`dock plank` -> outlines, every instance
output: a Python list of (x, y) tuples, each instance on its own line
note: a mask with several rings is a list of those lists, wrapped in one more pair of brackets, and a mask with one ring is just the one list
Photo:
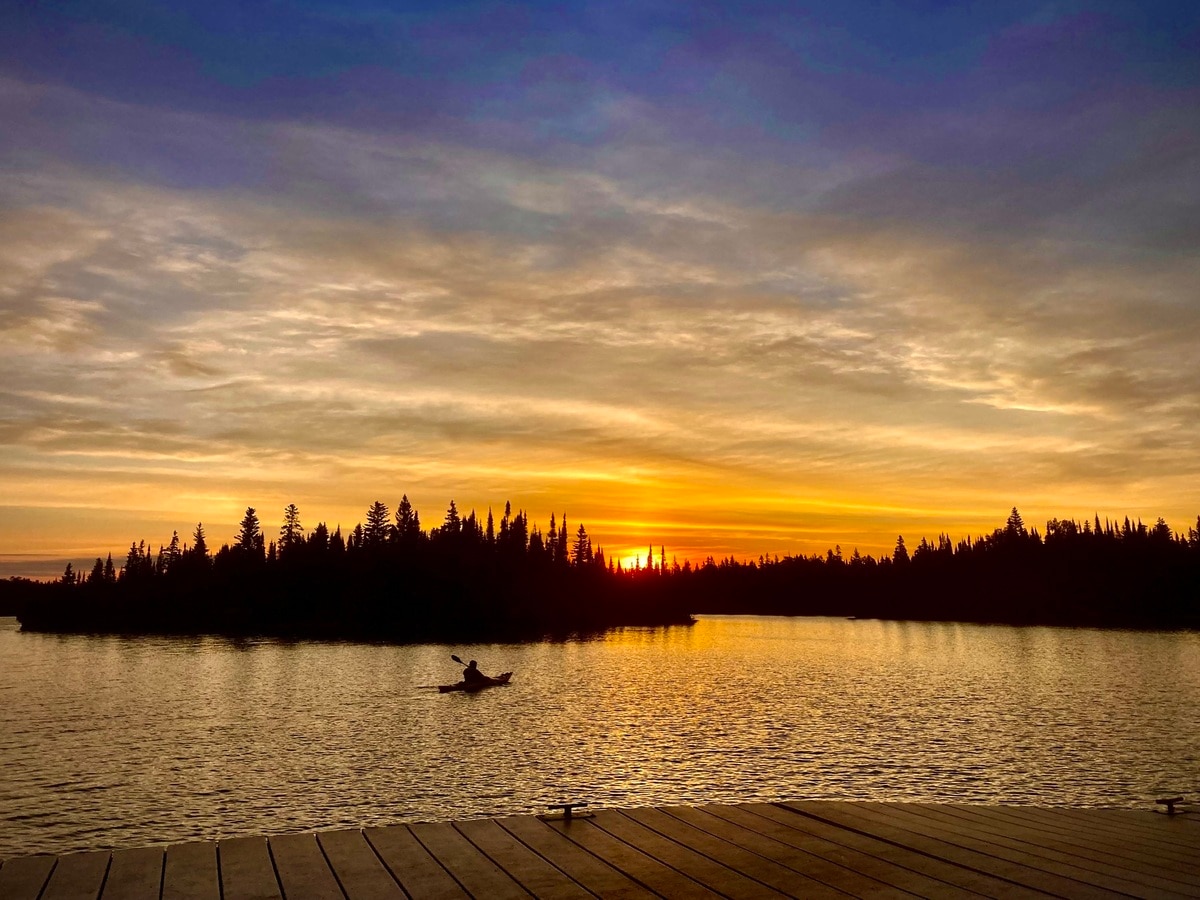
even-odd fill
[(690, 900), (694, 898), (714, 898), (720, 895), (638, 848), (630, 845), (596, 826), (593, 819), (546, 821), (548, 826), (606, 863), (660, 896)]
[(1117, 897), (1122, 895), (1118, 891), (1074, 878), (1075, 872), (1066, 874), (997, 845), (975, 840), (961, 832), (928, 825), (894, 808), (880, 809), (868, 804), (839, 804), (819, 803), (818, 807), (822, 815), (851, 824), (857, 823), (887, 838), (919, 852), (931, 855), (1008, 880), (1019, 886), (1065, 897), (1075, 897), (1083, 895)]
[(0, 861), (0, 900), (413, 900), (484, 897), (490, 900), (555, 900), (683, 898), (873, 897), (879, 900), (1056, 897), (1200, 898), (1200, 829), (1193, 821), (1142, 810), (1080, 810), (955, 804), (801, 801), (599, 811), (570, 821), (529, 816), (319, 832), (145, 848), (35, 856)]
[(317, 841), (315, 834), (306, 834), (274, 836), (269, 839), (269, 845), (283, 894), (289, 900), (344, 900), (344, 895)]
[[(790, 896), (837, 896), (839, 890), (848, 892), (846, 884), (852, 880), (851, 873), (828, 864), (823, 873), (827, 879), (817, 880), (796, 868), (792, 868), (775, 859), (748, 849), (736, 840), (735, 827), (718, 819), (689, 821), (686, 812), (681, 816), (670, 815), (673, 810), (648, 808), (627, 811), (626, 815), (640, 824), (754, 880)], [(871, 884), (874, 896), (888, 900), (911, 895), (889, 890), (888, 886), (877, 882)], [(810, 871), (818, 866), (821, 860), (810, 859)]]
[(48, 880), (57, 860), (55, 856), (45, 855), (38, 855), (5, 860), (0, 868), (0, 896), (6, 900), (37, 900)]
[(366, 829), (363, 834), (392, 874), (414, 900), (426, 898), (446, 898), (450, 900), (460, 900), (469, 896), (446, 870), (415, 837), (408, 826), (399, 825)]
[(469, 894), (494, 900), (526, 900), (529, 895), (515, 880), (472, 844), (449, 823), (421, 824), (411, 826), (412, 833), (464, 888)]
[(271, 858), (267, 840), (262, 837), (246, 837), (219, 841), (218, 857), (222, 880), (223, 900), (282, 900), (282, 894)]
[[(962, 891), (969, 895), (996, 897), (1012, 891), (1013, 885), (990, 874), (973, 870), (936, 857), (914, 853), (911, 849), (887, 840), (877, 835), (840, 825), (799, 811), (794, 805), (750, 804), (744, 806), (717, 808), (716, 814), (746, 822), (749, 827), (758, 827), (743, 817), (767, 819), (784, 830), (771, 833), (781, 840), (814, 852), (820, 852), (831, 860), (909, 890), (921, 884), (920, 896), (929, 896), (933, 893), (927, 885), (921, 885), (922, 879), (933, 879), (951, 888), (951, 897)], [(825, 843), (845, 849), (831, 852), (823, 849)], [(814, 837), (823, 843), (815, 845)]]
[(96, 851), (67, 854), (59, 858), (42, 893), (41, 900), (97, 900), (112, 855), (107, 851)]
[(1124, 829), (1139, 828), (1157, 838), (1174, 835), (1182, 846), (1194, 846), (1194, 832), (1188, 832), (1188, 827), (1200, 828), (1200, 822), (1195, 811), (1169, 816), (1157, 809), (1136, 809), (1114, 808), (1095, 810), (1088, 810), (1065, 807), (1063, 811), (1077, 817), (1080, 812), (1086, 817), (1094, 812), (1097, 823), (1103, 826)]
[(217, 860), (217, 845), (210, 842), (193, 842), (167, 847), (163, 877), (162, 900), (221, 900)]
[(360, 829), (323, 832), (317, 834), (318, 841), (344, 892), (357, 900), (406, 900), (404, 892), (368, 843)]
[[(775, 900), (786, 895), (688, 846), (666, 837), (639, 823), (626, 812), (603, 811), (596, 814), (592, 821), (615, 837), (641, 849), (673, 868), (724, 896), (744, 898), (748, 900)], [(811, 896), (823, 896), (820, 886), (813, 885)], [(833, 896), (835, 892), (830, 891), (826, 896)]]
[(1066, 818), (1080, 822), (1088, 821), (1088, 827), (1124, 835), (1136, 836), (1154, 843), (1173, 846), (1183, 849), (1194, 847), (1196, 836), (1195, 831), (1189, 831), (1187, 823), (1192, 822), (1195, 828), (1195, 819), (1188, 815), (1167, 816), (1150, 810), (1106, 809), (1097, 810), (1064, 809), (1053, 812), (1061, 812)]
[(1112, 814), (1127, 812), (1122, 810), (1080, 810), (1023, 807), (1008, 809), (1024, 818), (1053, 823), (1057, 827), (1086, 832), (1096, 838), (1142, 848), (1150, 853), (1171, 859), (1191, 862), (1195, 868), (1195, 837), (1179, 825), (1179, 816), (1174, 819), (1149, 813), (1127, 817), (1119, 817)]
[(458, 831), (535, 897), (547, 900), (591, 900), (592, 894), (542, 857), (535, 853), (492, 820), (473, 820), (456, 824)]
[(159, 900), (162, 889), (165, 855), (161, 847), (113, 851), (112, 857), (101, 900)]
[(713, 808), (670, 807), (663, 812), (706, 830), (797, 873), (806, 883), (811, 880), (858, 896), (887, 897), (911, 897), (921, 889), (920, 896), (943, 900), (973, 895), (925, 876), (910, 872), (856, 851), (846, 849), (820, 839), (800, 838), (787, 826), (747, 813), (737, 821), (716, 814)]
[[(1089, 889), (1100, 889), (1119, 894), (1134, 895), (1148, 886), (1145, 881), (1128, 877), (1133, 873), (1111, 866), (1096, 865), (1091, 861), (1069, 853), (1060, 853), (1039, 845), (1016, 839), (1007, 834), (989, 833), (953, 817), (909, 804), (890, 804), (868, 803), (862, 806), (868, 810), (881, 811), (893, 819), (928, 836), (944, 840), (1058, 877), (1068, 879)], [(1155, 888), (1156, 893), (1165, 898), (1183, 898), (1176, 887), (1172, 889)]]
[(522, 816), (497, 820), (499, 825), (533, 851), (562, 871), (595, 896), (615, 900), (646, 900), (657, 896), (624, 874), (564, 837), (562, 833), (548, 826), (538, 818)]
[(922, 811), (951, 823), (967, 822), (985, 835), (1021, 842), (1030, 853), (1047, 855), (1051, 858), (1071, 858), (1099, 871), (1135, 879), (1146, 886), (1160, 889), (1195, 893), (1200, 892), (1200, 877), (1165, 865), (1159, 860), (1151, 859), (1120, 842), (1091, 840), (1086, 834), (1057, 831), (1011, 819), (989, 808), (966, 808), (921, 804)]
[(1188, 896), (1185, 886), (1156, 876), (1132, 871), (1115, 859), (1095, 860), (1076, 852), (1074, 848), (1059, 850), (1046, 841), (1032, 842), (1012, 829), (1001, 829), (995, 824), (973, 820), (926, 806), (906, 804), (888, 810), (912, 817), (926, 827), (940, 829), (969, 839), (979, 845), (991, 845), (999, 855), (1092, 885), (1127, 894), (1151, 887), (1164, 898), (1174, 897), (1182, 899)]
[[(974, 876), (983, 876), (991, 887), (981, 889), (980, 893), (990, 896), (1003, 896), (1017, 888), (1060, 896), (1067, 886), (1063, 880), (1050, 877), (1041, 872), (943, 841), (929, 838), (889, 821), (886, 817), (869, 813), (853, 803), (839, 803), (813, 801), (802, 804), (802, 814), (815, 817), (834, 826), (857, 831), (874, 839), (898, 848), (907, 865), (921, 869), (937, 866), (942, 876), (957, 880), (957, 873), (966, 873), (971, 883), (978, 883)], [(801, 811), (800, 806), (788, 803), (780, 806)]]

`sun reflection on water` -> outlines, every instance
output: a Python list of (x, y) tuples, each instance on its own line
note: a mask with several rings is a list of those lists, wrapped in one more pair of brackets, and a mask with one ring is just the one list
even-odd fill
[[(562, 799), (614, 806), (818, 798), (1143, 806), (1153, 794), (1200, 785), (1200, 764), (1187, 729), (1200, 700), (1200, 635), (842, 620), (705, 617), (692, 627), (618, 629), (600, 637), (559, 642), (461, 646), (61, 637), (0, 632), (0, 855), (357, 825), (535, 812)], [(440, 694), (431, 686), (459, 679), (451, 654), (478, 659), (485, 671), (515, 670), (513, 684), (475, 694)]]

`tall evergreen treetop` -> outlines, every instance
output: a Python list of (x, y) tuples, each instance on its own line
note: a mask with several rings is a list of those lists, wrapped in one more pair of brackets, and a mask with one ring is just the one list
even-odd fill
[(241, 521), (238, 533), (235, 537), (234, 548), (238, 552), (251, 556), (262, 557), (265, 552), (265, 544), (256, 510), (252, 507), (248, 507)]
[(279, 548), (281, 552), (286, 552), (291, 548), (298, 546), (304, 542), (304, 530), (301, 524), (299, 511), (295, 503), (290, 503), (284, 510), (284, 520), (279, 532)]
[(390, 512), (386, 505), (377, 499), (368, 509), (366, 516), (366, 525), (362, 533), (363, 545), (367, 547), (376, 548), (388, 543), (391, 535)]
[(190, 552), (195, 556), (200, 557), (207, 557), (209, 552), (206, 541), (205, 531), (201, 522), (198, 522), (193, 533), (193, 544)]
[(447, 511), (442, 529), (443, 533), (449, 535), (457, 535), (461, 529), (461, 519), (455, 501), (451, 500)]

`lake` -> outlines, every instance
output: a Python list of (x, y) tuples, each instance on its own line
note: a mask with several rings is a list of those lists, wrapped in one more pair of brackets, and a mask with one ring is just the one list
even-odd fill
[[(1200, 746), (1194, 718), (1200, 706), (1200, 634), (831, 619), (711, 616), (689, 627), (623, 629), (589, 640), (467, 646), (98, 637), (20, 634), (14, 619), (0, 619), (0, 857), (325, 828), (538, 812), (553, 801), (580, 800), (607, 807), (815, 798), (1090, 806), (1149, 806), (1163, 794), (1200, 795)], [(430, 686), (459, 680), (450, 653), (479, 660), (484, 672), (515, 671), (512, 684), (474, 694), (441, 694)]]

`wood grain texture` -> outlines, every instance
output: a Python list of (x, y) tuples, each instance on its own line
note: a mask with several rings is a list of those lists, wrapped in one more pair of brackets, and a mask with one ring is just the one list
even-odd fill
[(430, 898), (508, 900), (588, 900), (647, 900), (654, 897), (765, 900), (781, 897), (958, 900), (962, 898), (1107, 897), (1200, 898), (1200, 829), (1193, 820), (1136, 810), (1076, 810), (948, 804), (808, 801), (596, 811), (594, 817), (563, 821), (528, 816), (235, 839), (150, 848), (17, 858), (0, 862), (0, 900), (424, 900)]

